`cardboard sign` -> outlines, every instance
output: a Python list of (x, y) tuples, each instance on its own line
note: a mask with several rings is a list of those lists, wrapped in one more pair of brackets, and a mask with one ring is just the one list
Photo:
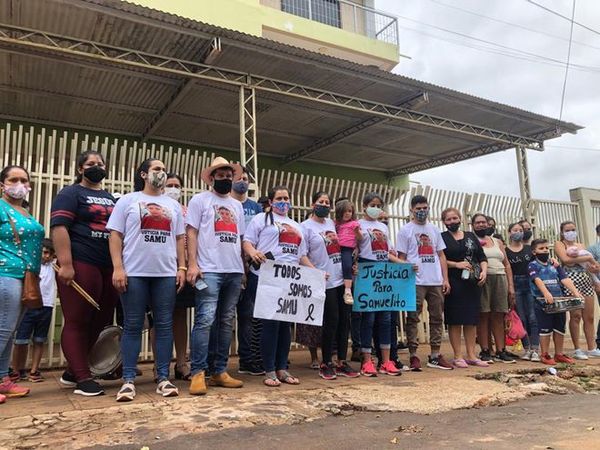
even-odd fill
[(293, 264), (268, 260), (261, 264), (254, 310), (254, 317), (265, 319), (322, 326), (326, 284), (324, 271)]
[(407, 263), (375, 262), (363, 262), (358, 264), (358, 272), (354, 286), (354, 299), (353, 312), (400, 311), (416, 311), (416, 284), (415, 273), (411, 264)]

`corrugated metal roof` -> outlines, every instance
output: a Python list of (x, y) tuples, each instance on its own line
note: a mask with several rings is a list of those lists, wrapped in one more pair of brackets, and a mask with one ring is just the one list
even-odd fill
[[(419, 111), (525, 136), (535, 136), (546, 132), (548, 137), (578, 130), (578, 126), (420, 81), (264, 39), (190, 20), (117, 0), (0, 0), (0, 22), (186, 60), (199, 61), (212, 37), (222, 38), (223, 53), (214, 61), (215, 66), (278, 79), (388, 104), (396, 104), (421, 92), (429, 92), (429, 103), (421, 106)], [(135, 69), (99, 62), (62, 58), (49, 54), (20, 53), (5, 46), (0, 48), (0, 114), (7, 117), (54, 122), (75, 127), (82, 126), (136, 135), (144, 133), (158, 112), (165, 108), (186, 78), (142, 68)], [(374, 126), (308, 157), (333, 163), (341, 162), (362, 167), (367, 160), (370, 167), (386, 170), (405, 167), (490, 144), (489, 140), (397, 121), (388, 121)], [(286, 156), (367, 118), (364, 113), (260, 91), (257, 102), (259, 153)], [(235, 87), (195, 79), (192, 87), (174, 104), (154, 132), (153, 137), (237, 149), (238, 93)]]

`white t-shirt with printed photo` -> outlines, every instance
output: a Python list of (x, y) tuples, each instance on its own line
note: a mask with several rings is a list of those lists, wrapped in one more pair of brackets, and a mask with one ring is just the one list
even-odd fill
[(378, 221), (373, 221), (364, 219), (360, 219), (359, 222), (362, 239), (359, 243), (359, 257), (362, 258), (373, 261), (388, 261), (389, 257), (389, 229), (386, 225)]
[(416, 274), (416, 284), (423, 286), (440, 286), (443, 282), (443, 277), (438, 252), (443, 251), (446, 247), (439, 229), (430, 223), (422, 225), (410, 222), (401, 228), (397, 235), (396, 248), (398, 252), (406, 254), (407, 261), (418, 265), (419, 269)]
[(338, 287), (344, 283), (341, 260), (341, 249), (337, 237), (335, 225), (332, 219), (326, 218), (324, 223), (320, 223), (312, 219), (308, 219), (301, 224), (307, 247), (307, 256), (316, 268), (327, 272), (330, 276), (326, 283), (326, 289)]
[(154, 196), (148, 195), (141, 192), (134, 192), (125, 195), (118, 200), (106, 226), (108, 230), (117, 231), (124, 235), (123, 248), (123, 261), (124, 269), (128, 276), (151, 277), (175, 277), (177, 272), (177, 260), (176, 237), (184, 235), (185, 232), (181, 205), (166, 195)]
[(241, 245), (241, 237), (244, 233), (245, 229), (244, 211), (241, 202), (228, 196), (222, 197), (211, 191), (207, 191), (195, 195), (189, 203), (186, 218), (186, 224), (198, 230), (198, 244), (197, 259), (200, 270), (207, 273), (244, 273)]
[[(286, 216), (282, 216), (274, 213), (272, 214), (273, 222), (271, 224), (270, 215), (263, 213), (256, 215), (248, 225), (244, 235), (243, 240), (252, 243), (256, 249), (264, 254), (270, 252), (273, 256), (274, 260), (284, 262), (298, 264), (301, 257), (307, 255), (307, 248), (301, 227), (298, 223)], [(259, 271), (255, 269), (251, 266), (250, 271), (258, 276)]]

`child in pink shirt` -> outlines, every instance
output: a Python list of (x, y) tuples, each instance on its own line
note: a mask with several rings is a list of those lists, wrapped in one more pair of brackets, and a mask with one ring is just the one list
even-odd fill
[(345, 287), (344, 300), (346, 304), (353, 304), (352, 285), (352, 278), (353, 254), (357, 246), (357, 241), (362, 239), (359, 222), (356, 219), (356, 214), (354, 205), (348, 200), (341, 200), (336, 203), (335, 209), (336, 223), (336, 232), (338, 237), (338, 241), (341, 248), (342, 266)]

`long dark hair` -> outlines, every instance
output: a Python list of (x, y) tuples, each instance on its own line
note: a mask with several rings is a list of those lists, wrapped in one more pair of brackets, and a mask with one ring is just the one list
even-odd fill
[[(269, 190), (267, 194), (267, 198), (272, 202), (277, 191), (284, 190), (288, 193), (289, 196), (290, 191), (287, 186), (282, 185), (278, 185), (278, 186), (273, 187)], [(265, 216), (265, 225), (266, 225), (268, 221), (269, 221), (272, 226), (274, 224), (274, 220), (273, 216), (272, 207), (271, 207)]]
[(158, 160), (155, 158), (148, 158), (141, 163), (138, 167), (135, 172), (134, 179), (134, 191), (143, 191), (145, 184), (145, 180), (141, 177), (141, 172), (148, 173), (148, 172), (152, 163), (153, 162)]
[(28, 171), (23, 166), (17, 165), (9, 165), (2, 169), (0, 173), (0, 182), (4, 183), (4, 182), (8, 176), (9, 172), (13, 169), (19, 169), (24, 171), (27, 175), (28, 180), (30, 180), (30, 175)]
[[(105, 160), (103, 156), (100, 152), (93, 150), (87, 150), (78, 155), (76, 162), (77, 168), (82, 169), (84, 164), (86, 163), (90, 156), (97, 156), (101, 159), (104, 164), (106, 164)], [(74, 184), (79, 184), (83, 178), (83, 173), (78, 173)]]
[(169, 172), (166, 177), (167, 180), (170, 179), (174, 178), (178, 180), (182, 188), (184, 187), (184, 183), (182, 177), (175, 173)]

